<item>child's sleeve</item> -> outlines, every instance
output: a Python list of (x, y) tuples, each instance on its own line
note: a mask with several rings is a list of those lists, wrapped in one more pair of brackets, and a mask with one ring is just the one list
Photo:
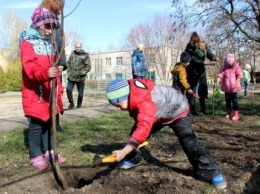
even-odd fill
[(190, 88), (190, 85), (187, 80), (187, 73), (185, 68), (183, 67), (184, 68), (180, 68), (179, 75), (180, 81), (182, 85), (186, 90)]
[[(155, 103), (149, 100), (150, 101), (146, 101), (142, 102), (138, 109), (137, 117), (136, 122), (136, 128), (129, 140), (129, 144), (136, 149), (136, 148), (148, 138), (151, 132), (152, 127), (154, 123), (156, 112), (156, 107)], [(139, 143), (133, 143), (134, 141), (132, 140), (135, 140)]]
[(21, 43), (20, 50), (21, 57), (23, 69), (27, 76), (32, 80), (36, 80), (40, 82), (44, 82), (49, 81), (48, 72), (49, 66), (47, 65), (39, 64), (39, 61), (34, 49), (30, 43), (26, 41), (24, 41)]

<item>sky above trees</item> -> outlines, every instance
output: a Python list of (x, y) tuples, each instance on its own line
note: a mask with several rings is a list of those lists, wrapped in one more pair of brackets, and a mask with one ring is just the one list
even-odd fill
[[(170, 14), (171, 8), (171, 1), (167, 0), (135, 0), (129, 1), (115, 0), (111, 1), (105, 0), (81, 0), (80, 4), (72, 14), (65, 18), (65, 28), (69, 28), (70, 30), (78, 32), (81, 36), (83, 44), (89, 51), (102, 50), (106, 50), (110, 46), (118, 47), (121, 43), (121, 39), (127, 34), (131, 27), (139, 23), (147, 20), (152, 16), (156, 14)], [(0, 10), (0, 24), (3, 23), (2, 16), (7, 12), (12, 11), (18, 14), (22, 20), (29, 24), (31, 22), (30, 18), (36, 6), (40, 4), (42, 0), (27, 0), (23, 1), (19, 0), (10, 0), (2, 3)], [(75, 8), (79, 0), (67, 0), (65, 4), (64, 14), (67, 15)]]

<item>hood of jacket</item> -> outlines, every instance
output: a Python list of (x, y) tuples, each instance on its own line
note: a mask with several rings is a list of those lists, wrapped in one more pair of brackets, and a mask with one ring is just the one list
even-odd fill
[(143, 52), (142, 52), (137, 49), (135, 49), (132, 54), (132, 56), (138, 56), (139, 54), (139, 56), (143, 55)]
[(31, 28), (23, 30), (20, 36), (19, 41), (19, 46), (24, 40), (31, 39), (37, 39), (35, 38), (40, 39), (38, 38), (42, 39), (46, 39), (47, 38), (43, 38), (39, 32), (35, 29), (34, 28)]

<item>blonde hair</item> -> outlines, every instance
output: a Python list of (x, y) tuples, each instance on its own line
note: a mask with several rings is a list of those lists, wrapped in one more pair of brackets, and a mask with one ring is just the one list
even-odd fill
[(138, 50), (143, 51), (144, 49), (144, 45), (142, 44), (138, 44), (137, 47)]

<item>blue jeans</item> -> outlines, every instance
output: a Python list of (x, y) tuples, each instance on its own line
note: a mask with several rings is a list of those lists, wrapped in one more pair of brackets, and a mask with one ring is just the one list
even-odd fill
[(244, 81), (244, 96), (247, 96), (249, 87), (248, 84), (248, 82), (246, 81)]
[(66, 91), (67, 93), (68, 100), (70, 104), (74, 104), (73, 96), (72, 92), (73, 92), (74, 85), (76, 84), (78, 92), (78, 94), (77, 107), (81, 107), (83, 99), (85, 84), (84, 82), (76, 82), (68, 80)]
[(33, 117), (28, 117), (29, 127), (29, 132), (28, 137), (29, 143), (30, 157), (31, 159), (39, 156), (43, 153), (48, 150), (53, 150), (54, 148), (54, 143), (51, 128), (51, 123), (52, 125), (51, 119), (45, 122), (37, 118)]

